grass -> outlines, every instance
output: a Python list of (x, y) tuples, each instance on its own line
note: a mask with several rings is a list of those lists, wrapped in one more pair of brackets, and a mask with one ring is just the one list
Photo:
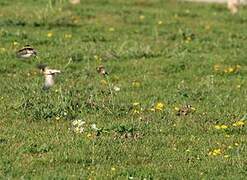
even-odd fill
[[(27, 0), (13, 2), (2, 0), (0, 4), (0, 85), (0, 113), (1, 117), (0, 126), (0, 178), (70, 179), (75, 178), (92, 179), (243, 179), (247, 174), (246, 126), (239, 124), (232, 125), (239, 121), (245, 123), (247, 105), (246, 100), (247, 49), (246, 12), (243, 7), (238, 15), (232, 17), (223, 5), (210, 5), (157, 0), (115, 0), (83, 0), (80, 6), (70, 5), (66, 0), (44, 2), (40, 0), (35, 1)], [(56, 77), (56, 84), (48, 93), (42, 90), (43, 78), (35, 67), (39, 63), (46, 63), (52, 68), (62, 69), (62, 73)], [(22, 60), (16, 58), (15, 52), (25, 44), (30, 44), (38, 50), (38, 59)], [(74, 132), (72, 124), (76, 119), (85, 121), (83, 134)], [(102, 64), (107, 68), (109, 76), (102, 78), (95, 69)], [(191, 105), (195, 110), (185, 115), (176, 112), (185, 105)], [(97, 125), (98, 131), (91, 128), (92, 123)], [(158, 108), (157, 103), (165, 106)], [(118, 87), (121, 91), (115, 91)]]

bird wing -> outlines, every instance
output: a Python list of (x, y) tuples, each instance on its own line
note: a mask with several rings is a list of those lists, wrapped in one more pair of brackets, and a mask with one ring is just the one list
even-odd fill
[(52, 74), (61, 73), (61, 71), (59, 70), (53, 69), (49, 69), (49, 72)]
[(37, 51), (36, 53), (35, 49), (28, 47), (27, 48), (23, 48), (18, 51), (17, 54), (19, 56), (28, 54), (32, 54), (37, 55)]

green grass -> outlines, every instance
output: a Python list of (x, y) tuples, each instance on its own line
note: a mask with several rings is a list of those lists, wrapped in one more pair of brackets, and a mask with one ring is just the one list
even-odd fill
[[(4, 0), (0, 2), (0, 118), (0, 178), (49, 179), (127, 179), (132, 177), (136, 179), (243, 179), (247, 174), (246, 127), (234, 127), (233, 123), (243, 118), (247, 113), (246, 94), (247, 84), (246, 41), (247, 37), (246, 20), (247, 13), (243, 7), (238, 15), (232, 17), (223, 5), (210, 5), (176, 2), (172, 0), (83, 0), (80, 5), (74, 6), (63, 0), (58, 1), (24, 0), (14, 2)], [(42, 91), (43, 78), (36, 67), (37, 63), (46, 63), (52, 68), (62, 69), (62, 73), (56, 77), (56, 85), (48, 92)], [(38, 50), (38, 59), (22, 60), (16, 58), (15, 52), (26, 44), (30, 44)], [(185, 116), (178, 116), (175, 107), (181, 107), (187, 104), (191, 105), (197, 110)], [(72, 122), (79, 119), (86, 121), (84, 133), (78, 134), (73, 131)], [(95, 69), (103, 63), (109, 73), (109, 77), (101, 77)], [(165, 105), (163, 111), (150, 111), (159, 101)], [(240, 65), (240, 69), (236, 69), (231, 72), (223, 72), (236, 65)], [(227, 129), (216, 129), (214, 125), (228, 125)], [(220, 148), (220, 153), (214, 156), (209, 153)], [(90, 127), (95, 123), (100, 130), (96, 132)], [(140, 102), (139, 106), (133, 108), (133, 102)], [(115, 91), (114, 86), (119, 87), (121, 91)], [(52, 33), (51, 38), (46, 35)], [(220, 69), (216, 70), (218, 64)]]

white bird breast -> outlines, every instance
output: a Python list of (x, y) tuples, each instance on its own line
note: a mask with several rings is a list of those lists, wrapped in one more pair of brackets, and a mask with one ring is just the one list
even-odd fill
[(45, 78), (45, 82), (44, 86), (46, 87), (50, 87), (54, 85), (54, 82), (53, 75), (46, 75)]
[(28, 54), (22, 54), (21, 56), (24, 58), (28, 58), (32, 56), (32, 54), (30, 53), (26, 53)]

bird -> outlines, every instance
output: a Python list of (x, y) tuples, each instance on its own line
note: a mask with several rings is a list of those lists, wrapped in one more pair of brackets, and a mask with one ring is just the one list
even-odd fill
[(38, 67), (41, 71), (41, 72), (44, 76), (45, 77), (45, 81), (43, 86), (43, 90), (47, 90), (51, 88), (54, 85), (55, 81), (54, 83), (54, 78), (56, 74), (61, 73), (61, 71), (59, 70), (53, 69), (49, 69), (47, 65), (46, 65), (40, 64), (42, 65), (38, 65)]
[(192, 105), (186, 105), (180, 108), (175, 109), (177, 110), (177, 113), (175, 113), (179, 116), (185, 116), (189, 114), (190, 113), (194, 112), (195, 110), (194, 106), (193, 108)]
[(35, 58), (37, 55), (37, 51), (29, 45), (25, 45), (22, 49), (18, 50), (16, 54), (18, 58), (29, 58), (34, 56)]
[(102, 76), (108, 75), (108, 73), (103, 65), (101, 65), (96, 68), (96, 69), (99, 74), (104, 75)]

